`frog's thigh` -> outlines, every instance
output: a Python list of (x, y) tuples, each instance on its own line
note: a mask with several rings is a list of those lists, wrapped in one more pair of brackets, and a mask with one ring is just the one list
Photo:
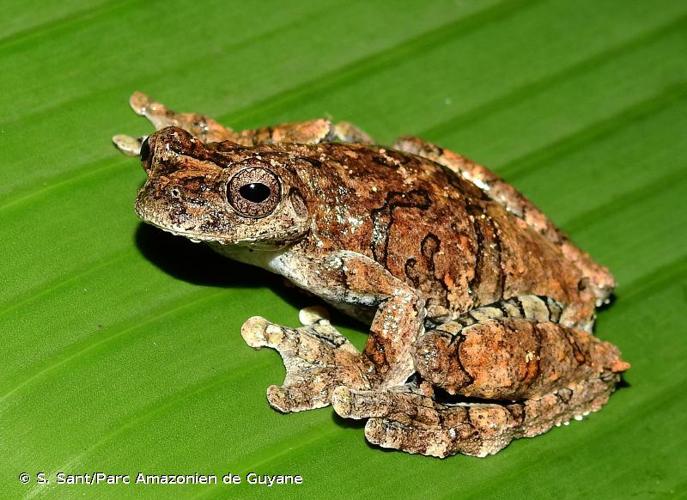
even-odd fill
[(369, 418), (365, 428), (365, 435), (368, 441), (381, 447), (443, 458), (458, 453), (481, 457), (496, 453), (508, 445), (515, 438), (535, 436), (572, 419), (580, 420), (590, 412), (600, 409), (607, 401), (619, 377), (613, 373), (608, 379), (596, 376), (578, 383), (574, 383), (540, 397), (510, 404), (496, 403), (464, 403), (448, 404), (436, 403), (430, 398), (418, 393), (389, 390), (384, 391), (354, 390), (340, 386), (332, 393), (332, 404), (335, 411), (344, 418), (360, 419)]
[(516, 318), (489, 320), (451, 332), (449, 328), (440, 327), (421, 336), (415, 343), (414, 357), (415, 367), (423, 379), (451, 394), (495, 400), (518, 400), (540, 396), (570, 383), (580, 382), (595, 376), (608, 376), (625, 370), (630, 366), (621, 360), (619, 350), (613, 345), (603, 341), (582, 330), (564, 327), (557, 323), (549, 322), (539, 322)]
[(157, 130), (170, 126), (176, 126), (187, 131), (204, 142), (219, 142), (236, 139), (236, 133), (229, 128), (225, 127), (210, 117), (196, 113), (178, 113), (169, 109), (162, 104), (151, 99), (146, 95), (140, 92), (135, 92), (130, 98), (130, 105), (136, 113), (147, 118), (153, 124)]
[(605, 302), (615, 285), (615, 280), (607, 269), (593, 261), (588, 254), (576, 246), (554, 225), (552, 221), (527, 198), (512, 186), (487, 168), (474, 162), (463, 156), (415, 137), (402, 137), (393, 145), (397, 149), (424, 157), (442, 165), (484, 190), (493, 200), (501, 204), (509, 211), (522, 219), (537, 232), (558, 246), (566, 257), (573, 261), (590, 281), (598, 304)]
[(282, 358), (287, 371), (283, 386), (270, 386), (267, 391), (268, 402), (275, 408), (284, 412), (299, 411), (328, 406), (332, 389), (340, 385), (361, 389), (371, 387), (367, 379), (368, 367), (354, 346), (325, 319), (320, 319), (307, 326), (295, 329), (273, 324), (260, 317), (252, 317), (242, 325), (241, 333), (245, 341), (253, 348), (269, 347), (278, 351)]

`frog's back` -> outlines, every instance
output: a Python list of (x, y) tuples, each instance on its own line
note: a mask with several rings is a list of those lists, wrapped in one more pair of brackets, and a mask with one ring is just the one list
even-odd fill
[(581, 272), (557, 247), (474, 185), (434, 162), (421, 157), (380, 147), (349, 144), (326, 143), (312, 146), (293, 146), (293, 153), (307, 160), (307, 166), (298, 173), (311, 192), (307, 203), (314, 220), (309, 243), (320, 252), (343, 249), (357, 252), (372, 258), (421, 293), (428, 300), (430, 316), (455, 316), (476, 307), (527, 294), (549, 297), (563, 304), (577, 305), (579, 321), (593, 314), (594, 300), (580, 295)]

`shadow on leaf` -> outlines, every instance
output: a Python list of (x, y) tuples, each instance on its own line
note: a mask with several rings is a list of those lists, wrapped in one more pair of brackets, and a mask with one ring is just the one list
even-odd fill
[[(135, 244), (144, 257), (164, 272), (177, 279), (201, 286), (254, 288), (267, 287), (296, 309), (323, 303), (320, 298), (296, 288), (281, 277), (262, 269), (234, 261), (215, 252), (206, 245), (194, 243), (182, 237), (178, 237), (146, 224), (140, 222), (135, 233)], [(353, 319), (328, 308), (332, 315), (332, 323), (350, 328), (360, 329), (360, 324)]]
[(205, 245), (193, 243), (185, 238), (173, 235), (146, 224), (140, 223), (135, 234), (135, 243), (143, 256), (164, 272), (178, 279), (198, 285), (220, 287), (240, 286), (245, 287), (257, 287), (265, 285), (267, 280), (274, 282), (276, 277), (266, 271), (233, 261), (218, 254)]

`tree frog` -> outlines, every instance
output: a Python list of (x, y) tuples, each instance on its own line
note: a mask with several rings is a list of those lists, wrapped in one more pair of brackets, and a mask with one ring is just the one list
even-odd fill
[(240, 334), (251, 347), (277, 349), (286, 367), (285, 381), (266, 390), (269, 404), (281, 412), (296, 412), (330, 405), (343, 418), (366, 419), (366, 440), (382, 447), (443, 458), (456, 453), (482, 457), (498, 452), (516, 438), (533, 436), (602, 408), (628, 366), (615, 346), (591, 334), (597, 307), (607, 302), (616, 282), (610, 272), (569, 240), (531, 201), (491, 171), (461, 155), (414, 137), (402, 137), (390, 147), (381, 146), (352, 124), (319, 119), (237, 132), (200, 113), (177, 113), (137, 91), (129, 101), (135, 112), (148, 118), (157, 131), (146, 137), (114, 136), (114, 143), (122, 152), (139, 157), (148, 178), (138, 193), (134, 209), (143, 221), (176, 235), (207, 244), (229, 258), (269, 270), (369, 326), (369, 338), (361, 353), (321, 314), (303, 314), (303, 327), (289, 328), (255, 316), (246, 321)]

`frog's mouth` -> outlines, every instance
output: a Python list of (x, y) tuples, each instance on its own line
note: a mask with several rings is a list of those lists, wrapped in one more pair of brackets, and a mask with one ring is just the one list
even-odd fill
[(141, 218), (144, 222), (157, 228), (167, 233), (177, 236), (183, 237), (194, 243), (203, 243), (201, 242), (210, 243), (216, 243), (219, 241), (216, 239), (202, 234), (190, 232), (186, 230), (178, 230), (172, 229), (154, 221), (149, 219)]
[(209, 227), (203, 227), (204, 222), (193, 222), (193, 214), (189, 214), (185, 208), (171, 204), (150, 194), (145, 186), (139, 191), (135, 205), (135, 212), (142, 221), (168, 233), (186, 238), (196, 243), (205, 242), (219, 242), (226, 239), (212, 231), (208, 231)]
[(179, 224), (175, 224), (169, 219), (155, 215), (153, 214), (166, 213), (155, 210), (150, 210), (146, 208), (146, 203), (137, 201), (135, 210), (139, 218), (145, 223), (155, 227), (167, 233), (187, 239), (194, 243), (205, 243), (210, 245), (214, 248), (223, 248), (238, 247), (249, 248), (255, 250), (275, 250), (275, 248), (282, 248), (292, 243), (286, 242), (276, 246), (274, 242), (261, 240), (253, 238), (240, 238), (235, 235), (229, 236), (215, 232), (209, 231), (207, 226), (203, 228), (203, 223), (195, 224), (191, 227), (184, 227)]

